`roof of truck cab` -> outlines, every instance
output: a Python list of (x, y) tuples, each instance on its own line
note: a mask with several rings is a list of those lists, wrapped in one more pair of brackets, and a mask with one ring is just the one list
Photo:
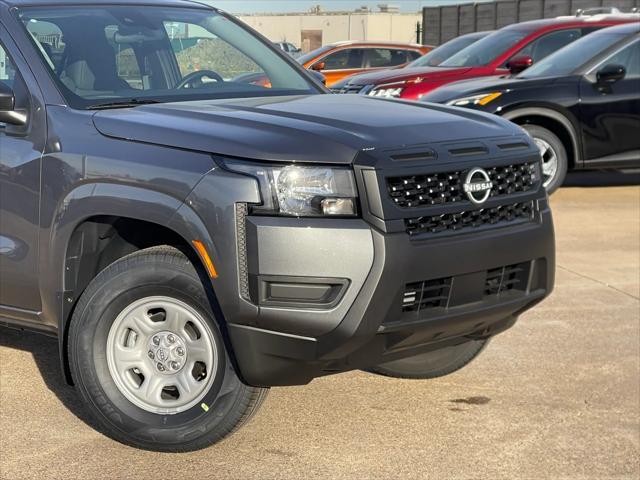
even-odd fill
[(96, 5), (128, 5), (163, 6), (183, 6), (209, 8), (211, 7), (196, 1), (188, 0), (0, 0), (0, 4), (10, 7), (30, 7), (41, 6), (45, 7), (66, 6), (79, 6), (77, 7)]

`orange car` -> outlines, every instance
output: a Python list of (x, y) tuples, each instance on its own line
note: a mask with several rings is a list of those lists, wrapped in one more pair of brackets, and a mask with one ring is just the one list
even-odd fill
[(321, 72), (327, 78), (327, 86), (330, 86), (348, 76), (371, 71), (397, 67), (413, 61), (431, 51), (434, 47), (415, 44), (382, 43), (372, 42), (342, 42), (325, 46), (299, 57), (297, 61), (306, 68)]

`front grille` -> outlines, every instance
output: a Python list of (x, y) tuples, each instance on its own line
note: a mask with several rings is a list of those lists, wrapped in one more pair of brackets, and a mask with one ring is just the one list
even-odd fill
[[(388, 193), (397, 206), (404, 208), (423, 208), (427, 206), (440, 205), (457, 202), (462, 202), (468, 200), (464, 191), (464, 185), (468, 171), (458, 171), (387, 178)], [(531, 191), (537, 186), (540, 180), (536, 172), (536, 163), (524, 163), (515, 165), (510, 165), (490, 168), (486, 170), (493, 184), (491, 195), (493, 198)]]
[[(417, 314), (421, 312), (438, 309), (445, 309), (462, 306), (468, 303), (497, 299), (510, 292), (526, 292), (531, 262), (515, 264), (459, 277), (449, 277), (407, 284), (404, 293), (402, 301), (402, 312)], [(470, 284), (478, 286), (468, 291), (470, 283), (460, 279), (471, 276), (478, 277), (478, 281)]]
[(333, 88), (330, 90), (334, 93), (341, 94), (358, 94), (366, 87), (362, 85), (357, 85), (347, 84), (340, 88)]
[(499, 206), (493, 208), (465, 211), (457, 213), (429, 216), (405, 219), (405, 225), (407, 233), (412, 236), (427, 234), (436, 234), (446, 232), (457, 232), (464, 230), (476, 229), (485, 226), (496, 226), (501, 224), (532, 220), (535, 211), (533, 202), (526, 202)]

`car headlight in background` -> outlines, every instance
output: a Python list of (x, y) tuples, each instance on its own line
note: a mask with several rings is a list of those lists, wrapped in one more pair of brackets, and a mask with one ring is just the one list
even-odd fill
[(396, 87), (394, 88), (387, 88), (375, 89), (371, 91), (368, 95), (373, 97), (392, 98), (399, 98), (402, 94), (404, 88), (400, 87)]
[(454, 106), (465, 106), (478, 105), (483, 106), (487, 105), (501, 96), (502, 96), (502, 92), (493, 92), (491, 93), (486, 93), (467, 97), (463, 98), (457, 99), (447, 102), (447, 105)]
[(353, 170), (347, 168), (289, 165), (274, 165), (251, 163), (236, 161), (224, 161), (229, 170), (250, 175), (258, 180), (263, 204), (252, 208), (252, 214), (313, 217), (332, 216), (357, 216), (357, 191)]

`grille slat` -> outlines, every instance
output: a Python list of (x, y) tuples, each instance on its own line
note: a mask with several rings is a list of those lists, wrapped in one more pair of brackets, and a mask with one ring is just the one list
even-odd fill
[(412, 236), (427, 234), (436, 234), (446, 232), (457, 232), (461, 230), (479, 228), (484, 226), (497, 225), (503, 223), (513, 222), (517, 220), (532, 220), (534, 212), (534, 202), (526, 202), (508, 205), (504, 205), (488, 209), (473, 210), (456, 213), (405, 219), (405, 225), (407, 233)]
[[(398, 207), (407, 209), (420, 208), (458, 202), (468, 201), (463, 186), (469, 170), (458, 171), (400, 177), (392, 177), (387, 179), (387, 187), (389, 195)], [(536, 163), (522, 163), (524, 164), (502, 166), (485, 169), (494, 185), (491, 195), (492, 198), (527, 192), (532, 190), (538, 185), (540, 180), (536, 174)]]

